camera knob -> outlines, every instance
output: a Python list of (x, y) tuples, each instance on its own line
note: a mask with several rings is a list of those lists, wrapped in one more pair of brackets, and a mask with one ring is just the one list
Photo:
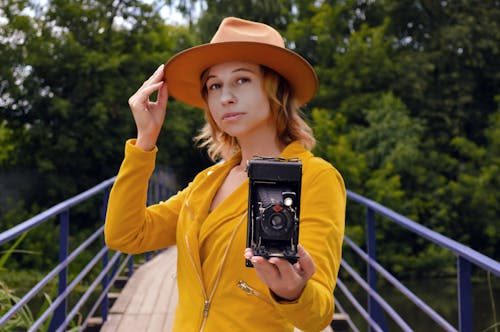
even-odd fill
[(285, 206), (289, 207), (292, 206), (293, 202), (293, 199), (291, 197), (287, 197), (283, 200), (285, 201), (283, 202)]

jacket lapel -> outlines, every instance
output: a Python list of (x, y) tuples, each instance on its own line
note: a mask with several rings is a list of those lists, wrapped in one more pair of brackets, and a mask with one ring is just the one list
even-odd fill
[(241, 155), (236, 155), (227, 161), (219, 165), (207, 169), (199, 180), (195, 184), (195, 186), (188, 197), (185, 202), (185, 206), (189, 213), (190, 219), (186, 229), (185, 239), (187, 248), (198, 274), (202, 277), (202, 272), (200, 256), (200, 228), (202, 224), (206, 222), (211, 204), (214, 196), (231, 168), (241, 159)]

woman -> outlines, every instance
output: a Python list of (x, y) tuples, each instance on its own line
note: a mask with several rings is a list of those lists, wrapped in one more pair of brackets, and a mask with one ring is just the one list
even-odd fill
[[(138, 129), (137, 139), (127, 141), (124, 160), (111, 193), (105, 227), (106, 244), (111, 248), (129, 253), (139, 253), (176, 245), (178, 249), (177, 276), (179, 298), (174, 325), (174, 331), (292, 331), (294, 327), (309, 331), (318, 331), (328, 326), (333, 316), (333, 292), (340, 263), (345, 211), (345, 189), (341, 175), (327, 162), (315, 156), (309, 151), (315, 143), (311, 130), (300, 117), (298, 108), (314, 97), (317, 87), (317, 78), (310, 64), (297, 54), (285, 48), (283, 40), (277, 31), (264, 24), (233, 18), (225, 18), (210, 43), (191, 48), (176, 55), (154, 73), (128, 101)], [(246, 245), (248, 190), (247, 162), (255, 155), (265, 157), (298, 158), (302, 163), (302, 181), (298, 263), (292, 264), (282, 258), (256, 256)], [(205, 109), (207, 123), (198, 138), (214, 160), (225, 159), (199, 173), (188, 186), (167, 201), (145, 208), (148, 180), (154, 168), (157, 139), (165, 117), (168, 94), (185, 103)], [(150, 101), (148, 96), (158, 91), (157, 101)], [(245, 267), (245, 258), (252, 262), (254, 268)]]

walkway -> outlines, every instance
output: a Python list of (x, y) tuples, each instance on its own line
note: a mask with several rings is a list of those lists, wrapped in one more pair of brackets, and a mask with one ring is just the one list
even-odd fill
[(166, 332), (170, 331), (173, 324), (173, 319), (177, 302), (176, 271), (176, 267), (177, 251), (176, 247), (172, 247), (159, 254), (135, 270), (111, 308), (107, 320), (101, 329), (102, 332), (135, 332), (139, 331), (152, 332)]
[[(139, 331), (152, 332), (167, 332), (171, 330), (178, 296), (176, 284), (176, 267), (177, 251), (176, 247), (172, 247), (157, 255), (134, 271), (133, 275), (127, 282), (116, 301), (111, 308), (107, 320), (100, 331), (103, 332), (135, 332)], [(328, 332), (333, 330), (330, 327), (322, 332)]]

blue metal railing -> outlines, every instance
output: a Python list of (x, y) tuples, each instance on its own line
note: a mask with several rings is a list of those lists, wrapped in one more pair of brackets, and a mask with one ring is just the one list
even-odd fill
[[(99, 194), (103, 194), (102, 217), (105, 216), (109, 190), (116, 178), (111, 178), (79, 195), (63, 202), (32, 218), (0, 234), (0, 246), (17, 238), (29, 230), (48, 222), (54, 217), (58, 217), (60, 224), (59, 263), (41, 280), (31, 289), (6, 313), (0, 319), (0, 329), (35, 296), (54, 278), (58, 276), (58, 294), (47, 309), (37, 319), (28, 331), (35, 331), (51, 317), (49, 331), (63, 331), (72, 321), (84, 304), (88, 302), (92, 293), (101, 285), (101, 290), (86, 317), (81, 323), (80, 330), (84, 329), (100, 305), (103, 322), (107, 320), (109, 306), (107, 296), (115, 280), (127, 265), (129, 277), (133, 270), (133, 257), (116, 252), (109, 260), (109, 251), (104, 244), (97, 254), (68, 285), (68, 265), (95, 241), (102, 238), (103, 226), (98, 229), (74, 250), (69, 252), (68, 246), (70, 215), (70, 208)], [(472, 311), (471, 266), (475, 265), (500, 278), (500, 263), (425, 227), (369, 199), (348, 191), (348, 199), (366, 208), (367, 236), (367, 253), (346, 236), (344, 242), (349, 248), (367, 263), (367, 275), (364, 279), (342, 258), (341, 267), (368, 293), (367, 310), (355, 297), (341, 278), (337, 282), (338, 288), (365, 320), (372, 331), (388, 331), (384, 313), (388, 315), (398, 326), (401, 330), (409, 331), (413, 330), (398, 313), (377, 291), (377, 278), (382, 277), (396, 288), (445, 331), (457, 331), (457, 329), (400, 282), (376, 261), (375, 216), (377, 214), (450, 251), (457, 256), (457, 268), (459, 315), (459, 331), (467, 332), (472, 331)], [(68, 309), (68, 297), (79, 283), (101, 260), (101, 271), (75, 305)], [(149, 188), (148, 204), (169, 197), (170, 189), (162, 187), (158, 181), (153, 181)], [(360, 331), (352, 320), (348, 318), (348, 323), (353, 331)], [(336, 298), (336, 308), (345, 313), (343, 306)]]
[[(109, 305), (107, 296), (116, 279), (124, 269), (128, 265), (128, 277), (133, 273), (133, 256), (117, 252), (109, 259), (109, 249), (103, 244), (98, 254), (84, 267), (68, 285), (68, 266), (86, 249), (97, 240), (101, 239), (103, 243), (103, 232), (104, 226), (99, 227), (94, 233), (70, 253), (68, 243), (69, 239), (70, 209), (75, 206), (94, 197), (99, 194), (103, 194), (103, 199), (101, 215), (104, 220), (110, 188), (115, 180), (115, 176), (90, 189), (47, 210), (0, 234), (0, 246), (15, 239), (34, 228), (50, 222), (52, 218), (58, 217), (60, 225), (59, 238), (59, 263), (41, 280), (34, 286), (0, 318), (0, 331), (12, 317), (26, 306), (37, 295), (41, 293), (43, 289), (49, 282), (58, 276), (58, 296), (51, 300), (50, 305), (36, 320), (28, 331), (36, 331), (51, 318), (50, 322), (49, 331), (64, 331), (71, 323), (74, 318), (88, 301), (93, 293), (101, 283), (102, 288), (97, 299), (81, 324), (80, 331), (87, 326), (89, 320), (101, 305), (101, 315), (104, 322), (107, 318)], [(75, 288), (89, 273), (97, 264), (102, 261), (102, 267), (100, 272), (68, 314), (68, 297)], [(148, 204), (168, 197), (171, 191), (170, 187), (166, 189), (158, 184), (150, 185), (148, 196)], [(119, 263), (123, 255), (124, 257), (122, 264)], [(146, 261), (150, 256), (149, 252), (146, 256)]]
[[(471, 268), (474, 265), (500, 278), (500, 263), (476, 251), (423, 226), (369, 199), (352, 192), (347, 192), (349, 200), (366, 207), (366, 244), (367, 252), (365, 252), (348, 237), (343, 242), (367, 263), (367, 282), (342, 258), (341, 267), (368, 293), (368, 313), (357, 300), (345, 285), (342, 280), (338, 280), (338, 288), (365, 320), (372, 331), (386, 331), (388, 328), (385, 320), (384, 311), (398, 326), (402, 331), (412, 331), (412, 329), (390, 305), (377, 293), (377, 277), (381, 276), (410, 300), (423, 312), (445, 331), (457, 331), (457, 329), (405, 286), (385, 269), (376, 261), (375, 214), (382, 216), (402, 227), (450, 251), (457, 256), (458, 320), (458, 331), (465, 332), (473, 331), (472, 305)], [(358, 331), (351, 319), (349, 324), (353, 330)], [(337, 307), (343, 310), (342, 305), (336, 301)]]

